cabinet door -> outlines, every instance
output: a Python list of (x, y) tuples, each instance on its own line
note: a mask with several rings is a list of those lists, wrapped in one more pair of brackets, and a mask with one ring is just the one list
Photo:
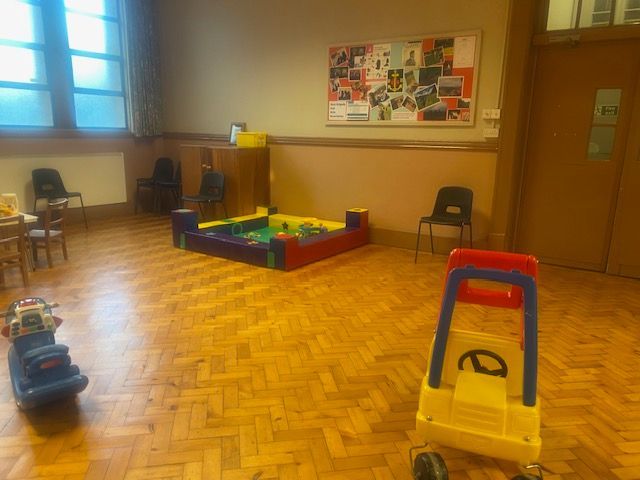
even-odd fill
[[(218, 171), (223, 173), (225, 177), (225, 186), (224, 203), (229, 217), (254, 214), (257, 206), (268, 206), (270, 201), (270, 179), (269, 148), (241, 148), (226, 146), (209, 146), (205, 147), (189, 146), (183, 146), (181, 156), (183, 163), (183, 186), (185, 194), (193, 194), (187, 192), (187, 188), (191, 189), (195, 195), (198, 191), (202, 173), (209, 171)], [(208, 218), (220, 218), (223, 214), (221, 206), (216, 205), (217, 211), (206, 212)], [(186, 203), (185, 208), (198, 209), (197, 205), (193, 205)], [(190, 176), (188, 182), (186, 176)], [(197, 177), (197, 183), (193, 180)]]
[(270, 201), (269, 168), (269, 152), (268, 148), (246, 148), (238, 150), (239, 159), (238, 198), (238, 206), (242, 214), (254, 214), (257, 206), (268, 206)]
[[(205, 171), (208, 164), (210, 167), (210, 160), (207, 147), (199, 146), (180, 146), (180, 157), (182, 173), (182, 189), (184, 195), (197, 195), (199, 192), (203, 169)], [(186, 201), (184, 207), (198, 211), (198, 204)]]
[(270, 153), (269, 148), (260, 148), (256, 150), (255, 174), (253, 187), (254, 195), (254, 202), (255, 206), (270, 206)]
[(211, 160), (212, 169), (223, 173), (225, 178), (224, 203), (229, 217), (239, 216), (244, 214), (239, 207), (238, 203), (239, 191), (239, 161), (238, 152), (240, 149), (233, 147), (213, 147), (211, 150)]

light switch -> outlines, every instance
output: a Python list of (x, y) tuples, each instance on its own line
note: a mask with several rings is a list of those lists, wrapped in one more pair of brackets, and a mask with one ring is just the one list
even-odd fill
[(497, 128), (484, 128), (483, 130), (483, 134), (484, 138), (498, 138), (499, 134), (499, 129)]

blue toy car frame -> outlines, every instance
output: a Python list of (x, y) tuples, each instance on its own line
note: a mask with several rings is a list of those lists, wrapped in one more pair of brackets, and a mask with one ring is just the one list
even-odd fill
[(5, 324), (0, 332), (12, 343), (8, 353), (9, 370), (15, 399), (19, 408), (26, 410), (65, 397), (76, 394), (84, 390), (88, 383), (87, 377), (80, 374), (78, 366), (72, 365), (67, 346), (55, 343), (54, 333), (63, 320), (53, 315), (51, 310), (58, 304), (49, 304), (41, 298), (35, 297), (18, 300), (10, 304), (6, 312), (0, 313), (0, 317), (5, 317)]
[(433, 388), (439, 388), (448, 336), (459, 286), (463, 280), (486, 280), (519, 286), (523, 289), (524, 297), (524, 351), (523, 406), (536, 406), (537, 366), (538, 349), (537, 336), (537, 289), (533, 277), (521, 274), (517, 271), (509, 272), (492, 269), (478, 269), (470, 267), (453, 269), (449, 274), (447, 281), (434, 342), (434, 348), (429, 373), (429, 385)]

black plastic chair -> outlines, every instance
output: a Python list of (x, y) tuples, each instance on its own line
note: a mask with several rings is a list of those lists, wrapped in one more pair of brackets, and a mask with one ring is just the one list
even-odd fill
[(433, 211), (431, 215), (420, 218), (417, 239), (414, 263), (417, 262), (421, 232), (421, 227), (423, 223), (428, 223), (430, 233), (431, 249), (432, 255), (434, 252), (432, 228), (432, 224), (454, 226), (460, 228), (460, 247), (462, 247), (462, 241), (464, 226), (468, 224), (470, 232), (469, 235), (470, 243), (470, 247), (473, 248), (472, 239), (472, 227), (471, 218), (473, 198), (473, 191), (465, 187), (451, 186), (441, 187), (438, 193)]
[(35, 213), (38, 200), (45, 199), (50, 202), (56, 199), (78, 197), (80, 200), (85, 226), (88, 230), (88, 225), (81, 192), (71, 192), (67, 191), (58, 170), (49, 168), (40, 168), (32, 171), (32, 181), (35, 195), (33, 211)]
[(182, 200), (192, 202), (198, 203), (200, 211), (204, 219), (204, 211), (202, 205), (203, 203), (210, 204), (220, 203), (224, 209), (225, 218), (227, 218), (227, 214), (226, 207), (224, 203), (224, 186), (225, 180), (223, 172), (205, 172), (202, 177), (199, 194), (194, 196), (182, 196)]
[(155, 210), (159, 199), (158, 192), (158, 184), (161, 182), (173, 182), (173, 163), (171, 159), (167, 157), (161, 157), (156, 160), (152, 176), (147, 178), (138, 178), (137, 181), (136, 195), (134, 209), (134, 213), (137, 213), (138, 205), (140, 201), (140, 189), (150, 189), (152, 193), (152, 198), (153, 204), (152, 209)]
[(178, 161), (178, 166), (177, 166), (173, 180), (169, 181), (158, 181), (156, 184), (157, 192), (160, 199), (162, 199), (163, 195), (163, 191), (168, 191), (171, 195), (175, 202), (176, 208), (181, 208), (182, 187), (181, 178), (181, 165)]

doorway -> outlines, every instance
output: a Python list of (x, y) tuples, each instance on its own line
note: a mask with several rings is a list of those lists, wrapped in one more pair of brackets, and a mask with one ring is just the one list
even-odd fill
[[(619, 236), (629, 237), (638, 232), (638, 218), (630, 224), (629, 209), (621, 211), (621, 179), (633, 184), (632, 177), (640, 172), (632, 160), (639, 130), (629, 128), (632, 122), (637, 123), (640, 112), (634, 108), (640, 63), (640, 40), (543, 46), (538, 51), (520, 207), (515, 243), (517, 250), (535, 254), (542, 262), (615, 273), (610, 251), (620, 256), (620, 246), (630, 243)], [(636, 261), (640, 275), (640, 253)]]

